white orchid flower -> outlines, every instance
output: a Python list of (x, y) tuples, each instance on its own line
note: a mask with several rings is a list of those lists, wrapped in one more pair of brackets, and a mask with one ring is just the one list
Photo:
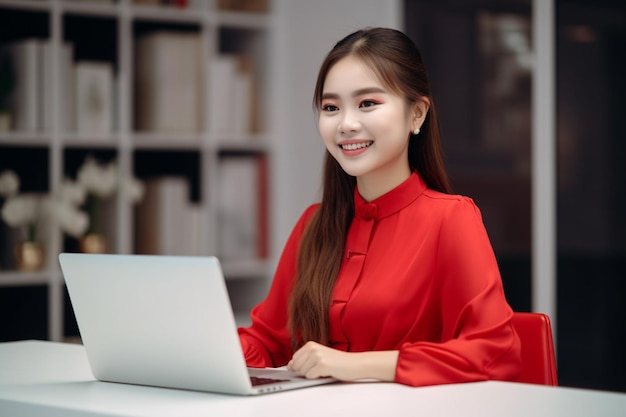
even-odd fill
[(60, 199), (62, 202), (66, 202), (75, 206), (81, 206), (85, 202), (87, 194), (87, 190), (79, 183), (66, 178), (61, 185), (60, 192)]
[(59, 223), (60, 228), (66, 233), (71, 236), (78, 238), (84, 235), (88, 228), (90, 223), (88, 215), (71, 204), (67, 201), (58, 201), (55, 205), (54, 210), (54, 214)]
[(140, 201), (143, 197), (145, 193), (145, 187), (143, 183), (136, 178), (132, 177), (133, 178), (122, 178), (120, 181), (121, 194), (126, 198), (132, 203), (136, 203)]
[(36, 196), (24, 194), (25, 195), (16, 196), (8, 198), (2, 208), (1, 214), (3, 219), (9, 226), (14, 227), (24, 226), (37, 220), (38, 210), (38, 200)]
[(20, 184), (19, 178), (14, 171), (10, 170), (4, 170), (0, 175), (0, 196), (7, 197), (13, 196), (18, 192)]
[(80, 169), (77, 176), (77, 181), (88, 191), (99, 197), (104, 198), (109, 197), (115, 190), (117, 183), (117, 169), (115, 163), (110, 163), (106, 165), (99, 164), (94, 158), (88, 157), (83, 165)]

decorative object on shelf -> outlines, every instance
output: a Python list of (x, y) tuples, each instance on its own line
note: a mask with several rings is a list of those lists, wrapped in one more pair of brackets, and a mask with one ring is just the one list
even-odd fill
[(52, 197), (48, 194), (30, 193), (18, 194), (20, 183), (19, 178), (13, 171), (7, 170), (0, 174), (0, 199), (2, 203), (1, 217), (8, 226), (20, 229), (21, 235), (14, 249), (14, 256), (17, 268), (21, 270), (34, 270), (42, 267), (44, 260), (44, 249), (40, 241), (42, 232), (47, 230), (50, 222), (56, 222), (62, 231), (70, 235), (78, 237), (85, 233), (89, 222), (87, 215), (76, 207), (75, 202), (80, 200), (80, 196), (76, 197), (76, 192), (80, 193), (80, 188), (69, 189), (65, 185), (59, 195)]
[(75, 116), (77, 132), (85, 134), (110, 134), (113, 129), (113, 91), (114, 79), (112, 63), (108, 62), (88, 61), (80, 61), (75, 64), (74, 70), (76, 83), (75, 85), (76, 91), (76, 114)]
[(77, 179), (78, 185), (83, 187), (86, 193), (86, 198), (84, 204), (85, 211), (88, 213), (90, 221), (87, 233), (80, 240), (80, 251), (88, 253), (107, 253), (107, 243), (105, 235), (105, 218), (106, 212), (105, 208), (106, 202), (115, 192), (117, 183), (117, 177), (116, 168), (114, 163), (104, 164), (98, 162), (94, 157), (88, 156), (78, 172)]
[(19, 178), (15, 172), (11, 170), (6, 170), (0, 173), (0, 200), (11, 196), (17, 194), (19, 187)]
[(77, 202), (80, 201), (78, 190), (71, 191), (74, 186), (84, 191), (82, 203), (89, 216), (89, 225), (85, 235), (80, 238), (80, 251), (88, 253), (106, 253), (108, 249), (105, 230), (107, 201), (118, 191), (120, 197), (129, 199), (134, 204), (142, 199), (144, 192), (144, 184), (134, 177), (121, 177), (115, 160), (105, 164), (98, 161), (92, 156), (87, 157), (78, 172), (75, 184), (69, 180), (65, 182), (68, 192), (75, 192)]
[(0, 197), (3, 201), (1, 213), (1, 217), (8, 226), (21, 229), (22, 234), (21, 239), (14, 249), (14, 256), (18, 270), (35, 270), (40, 269), (43, 265), (43, 248), (37, 241), (37, 231), (40, 219), (41, 203), (41, 197), (34, 194), (26, 194), (18, 195), (19, 187), (20, 183), (19, 178), (13, 171), (7, 170), (0, 174)]
[(11, 114), (7, 111), (0, 109), (0, 132), (6, 132), (10, 130), (11, 124)]
[[(9, 225), (4, 222), (0, 222), (0, 270), (5, 269), (14, 269), (14, 252), (13, 247), (15, 239)], [(0, 208), (1, 210), (6, 199), (17, 193), (19, 186), (19, 178), (12, 170), (6, 170), (0, 173)]]
[(18, 244), (14, 249), (14, 253), (17, 269), (21, 271), (33, 271), (40, 270), (44, 264), (44, 252), (43, 245), (38, 242), (30, 241), (26, 241)]
[(9, 226), (14, 227), (21, 228), (23, 232), (23, 237), (25, 241), (36, 241), (37, 235), (37, 230), (39, 225), (41, 206), (41, 196), (34, 194), (23, 194), (9, 197), (3, 204), (1, 213), (3, 219)]
[(54, 206), (54, 212), (55, 218), (63, 232), (75, 238), (79, 238), (85, 234), (88, 228), (90, 223), (88, 214), (80, 210), (80, 206), (84, 203), (86, 197), (86, 193), (85, 189), (76, 183), (66, 179), (62, 184)]
[(95, 233), (89, 233), (80, 238), (80, 251), (83, 253), (93, 253), (91, 254), (106, 253), (107, 251), (107, 242), (106, 238), (103, 234)]

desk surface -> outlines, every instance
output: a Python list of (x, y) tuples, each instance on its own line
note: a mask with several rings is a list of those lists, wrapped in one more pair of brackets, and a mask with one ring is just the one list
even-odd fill
[(0, 415), (16, 417), (31, 416), (181, 416), (290, 416), (309, 416), (322, 417), (339, 415), (346, 416), (456, 416), (473, 417), (560, 416), (573, 417), (608, 416), (623, 417), (626, 412), (626, 394), (557, 387), (550, 387), (493, 381), (419, 388), (413, 388), (391, 383), (341, 383), (252, 397), (244, 397), (100, 382), (93, 379), (83, 346), (39, 341), (0, 343)]

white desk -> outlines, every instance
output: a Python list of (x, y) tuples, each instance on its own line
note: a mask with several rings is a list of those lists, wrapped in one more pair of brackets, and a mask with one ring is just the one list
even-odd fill
[(372, 383), (334, 384), (253, 397), (244, 397), (98, 382), (93, 378), (82, 346), (38, 341), (0, 343), (0, 416), (13, 417), (36, 416), (63, 417), (86, 416), (263, 416), (279, 417), (308, 416), (320, 417), (337, 416), (422, 416), (505, 417), (527, 416), (602, 417), (609, 416), (622, 417), (626, 415), (626, 394), (498, 382), (484, 382), (421, 388), (413, 388), (391, 383)]

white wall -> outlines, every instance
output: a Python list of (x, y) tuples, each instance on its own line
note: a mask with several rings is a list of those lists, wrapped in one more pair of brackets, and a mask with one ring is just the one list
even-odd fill
[(338, 40), (357, 29), (367, 26), (383, 26), (401, 28), (403, 11), (400, 0), (273, 0), (273, 25), (271, 45), (272, 84), (270, 88), (271, 104), (271, 130), (275, 136), (273, 142), (271, 189), (272, 219), (272, 255), (277, 259), (294, 224), (303, 210), (310, 204), (319, 200), (324, 147), (318, 134), (316, 121), (312, 108), (312, 96), (319, 67), (326, 54)]

